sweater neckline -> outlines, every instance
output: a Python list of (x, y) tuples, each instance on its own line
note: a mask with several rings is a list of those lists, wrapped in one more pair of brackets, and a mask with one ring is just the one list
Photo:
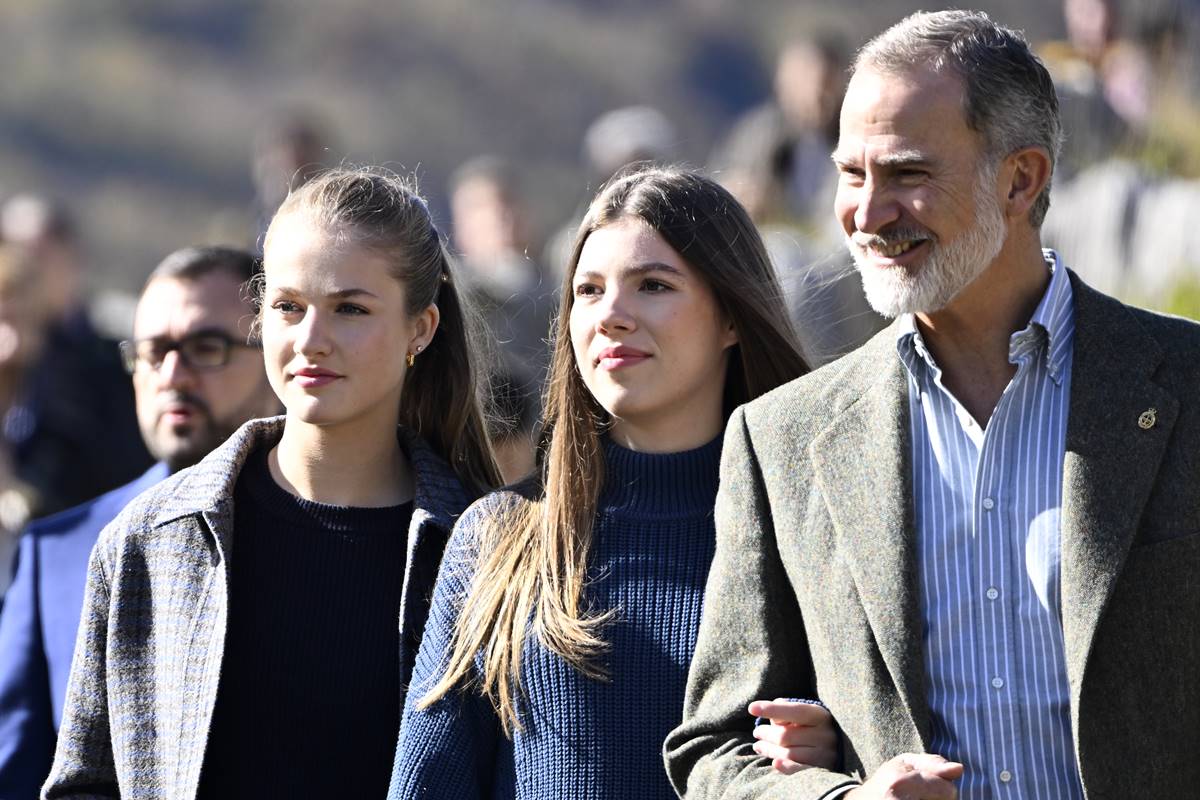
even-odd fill
[(600, 510), (638, 516), (711, 515), (714, 505), (718, 486), (722, 436), (718, 435), (711, 442), (694, 449), (673, 453), (647, 453), (634, 451), (616, 444), (608, 435), (602, 441), (606, 467), (605, 481), (600, 497)]
[(413, 501), (389, 507), (361, 507), (334, 505), (308, 500), (291, 493), (278, 484), (271, 475), (267, 458), (270, 447), (259, 447), (249, 455), (239, 481), (250, 494), (256, 504), (288, 523), (311, 528), (316, 527), (341, 533), (372, 535), (395, 533), (397, 517), (411, 513)]

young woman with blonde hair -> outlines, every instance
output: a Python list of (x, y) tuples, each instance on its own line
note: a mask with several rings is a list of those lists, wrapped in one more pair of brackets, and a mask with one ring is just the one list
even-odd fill
[[(82, 623), (56, 757), (45, 796), (198, 797), (371, 797), (385, 793), (406, 685), (448, 529), (471, 499), (499, 483), (480, 408), (470, 336), (447, 253), (423, 200), (401, 180), (384, 172), (342, 169), (314, 178), (286, 199), (266, 233), (259, 327), (269, 381), (287, 411), (282, 418), (251, 421), (198, 465), (178, 473), (134, 501), (103, 533), (91, 557)], [(173, 343), (158, 369), (190, 369)]]
[(593, 200), (577, 237), (561, 298), (537, 473), (526, 483), (489, 495), (471, 508), (457, 524), (442, 565), (403, 717), (390, 798), (674, 798), (661, 764), (661, 740), (678, 723), (714, 542), (713, 513), (723, 428), (731, 409), (805, 372), (772, 268), (753, 224), (732, 196), (710, 179), (683, 170), (646, 168), (616, 178)]

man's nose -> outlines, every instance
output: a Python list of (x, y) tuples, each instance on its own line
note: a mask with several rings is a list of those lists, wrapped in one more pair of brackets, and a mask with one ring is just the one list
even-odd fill
[(182, 356), (178, 349), (174, 349), (166, 353), (157, 371), (160, 384), (169, 389), (192, 384), (195, 379), (195, 372)]
[(875, 234), (897, 220), (900, 216), (899, 205), (893, 193), (886, 187), (869, 178), (856, 191), (856, 205), (853, 217), (855, 230), (868, 234)]

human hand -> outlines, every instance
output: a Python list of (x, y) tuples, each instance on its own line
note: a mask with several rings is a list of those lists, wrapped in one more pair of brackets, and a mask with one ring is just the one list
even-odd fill
[(866, 783), (844, 795), (845, 800), (954, 800), (958, 796), (956, 787), (950, 782), (962, 776), (963, 764), (948, 761), (939, 755), (907, 753), (897, 756), (879, 767)]
[(754, 746), (755, 752), (771, 758), (773, 769), (789, 775), (809, 767), (835, 769), (838, 758), (838, 738), (831, 713), (822, 705), (800, 701), (778, 698), (773, 701), (754, 700), (747, 709), (751, 715), (769, 720), (769, 724), (759, 724), (752, 730), (757, 741)]

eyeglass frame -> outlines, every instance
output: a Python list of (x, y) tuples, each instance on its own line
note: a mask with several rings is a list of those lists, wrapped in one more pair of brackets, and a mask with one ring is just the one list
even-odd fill
[[(133, 375), (139, 363), (143, 363), (155, 371), (161, 369), (167, 355), (173, 351), (177, 353), (180, 361), (189, 369), (202, 372), (221, 369), (229, 364), (235, 347), (254, 349), (261, 349), (261, 342), (256, 340), (247, 340), (233, 336), (221, 329), (209, 328), (191, 332), (178, 339), (172, 339), (160, 336), (123, 340), (119, 342), (119, 349), (123, 366), (128, 374)], [(185, 348), (190, 343), (202, 339), (210, 339), (222, 341), (225, 354), (219, 364), (196, 364), (186, 353)], [(156, 364), (142, 357), (138, 352), (138, 345), (151, 342), (163, 347), (161, 360)]]

